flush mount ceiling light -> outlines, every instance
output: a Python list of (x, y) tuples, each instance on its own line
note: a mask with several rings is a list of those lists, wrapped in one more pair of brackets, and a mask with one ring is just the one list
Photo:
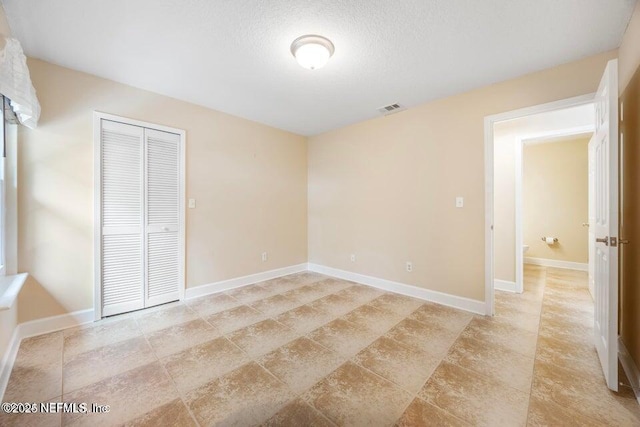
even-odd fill
[(301, 66), (311, 70), (322, 68), (328, 62), (329, 58), (333, 55), (335, 48), (332, 42), (328, 39), (324, 37), (316, 35), (304, 35), (294, 40), (291, 45), (291, 52)]

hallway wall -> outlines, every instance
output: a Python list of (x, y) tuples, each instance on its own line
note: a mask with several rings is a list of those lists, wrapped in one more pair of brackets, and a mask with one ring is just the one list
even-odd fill
[[(588, 228), (581, 226), (589, 221), (588, 216), (588, 150), (589, 136), (558, 141), (524, 145), (523, 154), (523, 242), (531, 247), (524, 257), (565, 261), (588, 264)], [(552, 236), (558, 238), (558, 244), (548, 245), (542, 241), (541, 236)]]

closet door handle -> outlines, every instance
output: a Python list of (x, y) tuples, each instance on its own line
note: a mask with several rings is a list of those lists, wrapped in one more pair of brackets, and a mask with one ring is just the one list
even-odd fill
[(162, 227), (162, 231), (169, 231), (169, 228), (167, 227)]
[(596, 243), (604, 243), (607, 247), (609, 244), (609, 240), (608, 235), (607, 237), (601, 238), (597, 238), (595, 239)]

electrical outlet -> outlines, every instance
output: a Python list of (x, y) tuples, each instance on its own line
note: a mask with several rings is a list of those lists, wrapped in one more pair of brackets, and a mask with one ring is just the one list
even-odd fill
[(188, 199), (188, 207), (189, 209), (193, 209), (196, 208), (196, 199)]
[(268, 256), (267, 252), (263, 252), (262, 255), (262, 262), (266, 262), (268, 260)]
[(351, 254), (350, 258), (351, 260), (351, 262), (356, 262), (356, 256), (355, 254)]
[(413, 266), (412, 267), (412, 262), (406, 262), (406, 271), (408, 272), (412, 272)]
[(456, 208), (463, 208), (464, 206), (464, 198), (459, 196), (457, 197), (455, 202)]

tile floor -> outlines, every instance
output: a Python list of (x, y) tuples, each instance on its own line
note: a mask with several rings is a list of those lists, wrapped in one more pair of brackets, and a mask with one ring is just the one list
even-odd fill
[(583, 273), (527, 265), (524, 294), (496, 293), (496, 317), (488, 318), (312, 273), (301, 273), (210, 296), (111, 318), (89, 325), (23, 340), (3, 401), (24, 402), (85, 402), (111, 405), (109, 414), (39, 414), (19, 416), (0, 414), (0, 425), (140, 425), (157, 426), (227, 425), (308, 426), (359, 425), (367, 426), (474, 425), (498, 426), (549, 425), (640, 425), (640, 408), (630, 389), (624, 388), (617, 395), (606, 388), (592, 341), (592, 304)]

